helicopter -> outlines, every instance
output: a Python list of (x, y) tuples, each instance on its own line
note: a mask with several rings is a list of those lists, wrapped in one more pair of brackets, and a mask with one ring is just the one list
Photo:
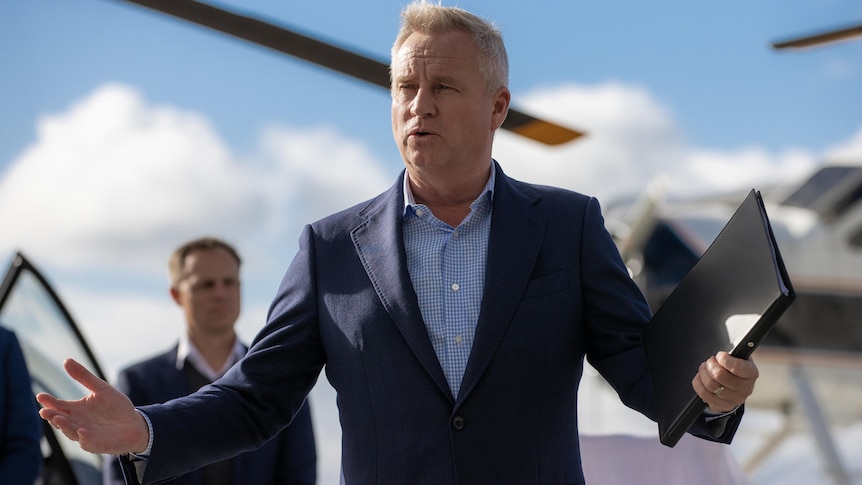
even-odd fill
[[(774, 235), (796, 293), (795, 301), (766, 336), (753, 356), (762, 372), (754, 393), (747, 401), (747, 406), (779, 410), (784, 419), (781, 428), (752, 454), (745, 466), (749, 473), (758, 467), (792, 430), (806, 429), (815, 438), (828, 470), (838, 484), (849, 483), (851, 473), (841, 459), (831, 428), (853, 423), (862, 418), (862, 330), (858, 317), (862, 310), (862, 159), (826, 163), (797, 185), (768, 187), (762, 191)], [(640, 285), (653, 309), (657, 310), (707, 250), (746, 194), (735, 192), (683, 200), (662, 200), (661, 190), (653, 186), (635, 206), (618, 209), (630, 222), (613, 228), (620, 249), (635, 280)]]
[[(857, 423), (862, 416), (862, 331), (858, 316), (862, 310), (862, 158), (858, 155), (837, 155), (802, 178), (791, 183), (765, 187), (763, 191), (773, 231), (796, 292), (796, 300), (767, 335), (754, 355), (762, 374), (754, 393), (745, 403), (751, 407), (778, 411), (782, 419), (779, 428), (773, 431), (747, 456), (743, 465), (745, 473), (752, 474), (796, 431), (808, 433), (815, 441), (828, 476), (837, 485), (853, 483), (853, 473), (842, 458), (833, 429)], [(664, 178), (658, 175), (634, 201), (627, 199), (610, 204), (605, 210), (608, 226), (631, 273), (643, 291), (653, 311), (657, 311), (710, 246), (747, 194), (747, 189), (693, 197), (668, 199)], [(862, 23), (771, 42), (776, 51), (808, 49), (862, 37)]]

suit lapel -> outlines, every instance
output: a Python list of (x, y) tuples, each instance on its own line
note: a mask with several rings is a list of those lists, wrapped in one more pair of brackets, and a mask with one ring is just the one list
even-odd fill
[(432, 345), (419, 309), (418, 302), (407, 267), (402, 231), (404, 205), (403, 200), (403, 172), (397, 183), (379, 198), (364, 211), (365, 221), (352, 231), (354, 246), (379, 299), (414, 354), (440, 389), (453, 401), (452, 395)]
[(528, 282), (544, 236), (546, 220), (543, 214), (530, 207), (537, 199), (515, 189), (498, 165), (486, 267), (485, 288), (473, 346), (460, 390), (458, 401), (463, 401), (470, 393), (489, 364), (510, 322)]

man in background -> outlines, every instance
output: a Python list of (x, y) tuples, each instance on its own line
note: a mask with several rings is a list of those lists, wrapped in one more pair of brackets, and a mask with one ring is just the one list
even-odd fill
[[(121, 370), (116, 385), (138, 406), (162, 402), (194, 392), (219, 378), (248, 351), (247, 347), (239, 341), (234, 327), (240, 313), (240, 258), (236, 250), (226, 242), (212, 237), (206, 237), (187, 242), (174, 251), (169, 260), (170, 295), (183, 312), (186, 325), (178, 344), (168, 351)], [(309, 407), (306, 403), (291, 425), (258, 450), (215, 463), (167, 482), (176, 485), (234, 485), (247, 484), (310, 485), (316, 482), (316, 449)], [(105, 459), (104, 484), (109, 485), (125, 484), (118, 459)]]

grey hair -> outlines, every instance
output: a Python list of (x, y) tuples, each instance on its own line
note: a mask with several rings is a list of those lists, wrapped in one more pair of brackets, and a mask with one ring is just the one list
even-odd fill
[[(405, 7), (401, 13), (401, 26), (391, 51), (391, 63), (396, 57), (399, 49), (410, 35), (417, 32), (427, 34), (437, 34), (457, 30), (470, 34), (478, 49), (480, 57), (479, 68), (486, 80), (489, 95), (494, 93), (497, 89), (508, 86), (508, 76), (509, 70), (508, 57), (501, 33), (494, 24), (458, 7), (447, 7), (424, 0), (417, 0)], [(390, 63), (390, 79), (393, 67)]]

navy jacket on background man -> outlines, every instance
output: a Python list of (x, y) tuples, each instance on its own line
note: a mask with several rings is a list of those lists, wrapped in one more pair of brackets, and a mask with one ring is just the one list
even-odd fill
[[(239, 455), (233, 461), (231, 483), (235, 485), (314, 485), (316, 481), (316, 448), (309, 406), (305, 403), (291, 425), (277, 436), (257, 450)], [(116, 387), (128, 395), (135, 405), (158, 403), (189, 394), (189, 382), (184, 372), (176, 367), (178, 346), (169, 351), (124, 369), (118, 376)], [(121, 485), (125, 483), (118, 459), (107, 459), (104, 484)], [(204, 475), (199, 469), (177, 478), (169, 483), (173, 485), (202, 485)], [(190, 446), (203, 447), (204, 443), (198, 442)]]

